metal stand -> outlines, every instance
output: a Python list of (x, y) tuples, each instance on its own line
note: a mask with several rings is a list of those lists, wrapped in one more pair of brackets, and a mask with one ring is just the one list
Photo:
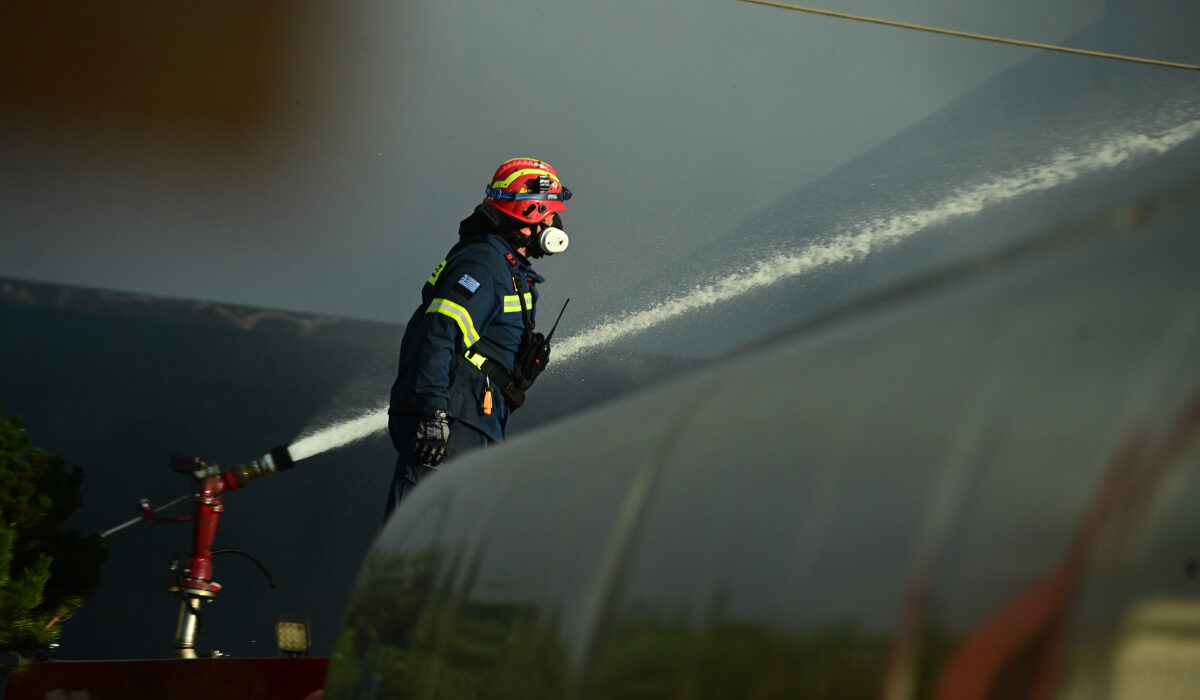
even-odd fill
[[(222, 472), (216, 465), (208, 465), (197, 459), (173, 457), (170, 465), (174, 471), (191, 475), (197, 484), (195, 494), (176, 499), (155, 510), (145, 498), (138, 504), (139, 516), (102, 533), (103, 538), (138, 523), (160, 524), (189, 521), (193, 523), (192, 550), (185, 567), (181, 568), (177, 559), (171, 566), (172, 579), (168, 590), (182, 599), (175, 635), (174, 649), (177, 658), (192, 659), (198, 658), (195, 647), (201, 604), (214, 601), (222, 586), (212, 579), (212, 557), (217, 554), (236, 553), (251, 559), (265, 574), (273, 589), (275, 582), (263, 564), (251, 555), (238, 549), (211, 550), (219, 518), (224, 511), (220, 498), (223, 493), (241, 488), (255, 478), (295, 467), (286, 446), (280, 446), (260, 458)], [(193, 502), (193, 514), (169, 518), (156, 518), (156, 513), (189, 499)]]

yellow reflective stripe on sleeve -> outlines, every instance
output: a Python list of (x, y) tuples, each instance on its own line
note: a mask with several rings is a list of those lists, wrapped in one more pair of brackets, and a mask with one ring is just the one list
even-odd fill
[(438, 266), (433, 273), (427, 282), (432, 286), (436, 286), (437, 281), (440, 275), (445, 268), (447, 263), (444, 259)]
[[(522, 308), (520, 298), (516, 295), (508, 295), (503, 298), (503, 312), (521, 312)], [(533, 307), (532, 293), (527, 292), (523, 295), (525, 298), (525, 308), (531, 310)]]
[(468, 350), (465, 354), (466, 359), (473, 365), (482, 371), (482, 365), (488, 358), (481, 354)]
[(552, 173), (546, 170), (533, 168), (534, 169), (523, 169), (516, 171), (504, 180), (497, 180), (492, 182), (492, 188), (497, 188), (502, 189), (507, 187), (515, 180), (520, 177), (527, 175), (546, 175), (555, 182), (561, 184), (558, 178)]
[(458, 304), (443, 298), (435, 298), (431, 302), (425, 313), (441, 313), (453, 319), (460, 329), (466, 347), (470, 347), (481, 339), (473, 324), (470, 314), (465, 308)]

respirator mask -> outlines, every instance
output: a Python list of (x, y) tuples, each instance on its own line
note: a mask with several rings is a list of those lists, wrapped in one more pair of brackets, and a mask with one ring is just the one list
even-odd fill
[(535, 236), (535, 244), (537, 251), (544, 255), (548, 255), (565, 251), (569, 243), (569, 238), (565, 231), (555, 226), (551, 226), (544, 229)]
[(563, 225), (561, 217), (556, 213), (549, 221), (549, 225), (531, 236), (527, 248), (527, 254), (532, 258), (540, 258), (544, 256), (565, 251), (569, 243), (569, 237), (562, 227)]

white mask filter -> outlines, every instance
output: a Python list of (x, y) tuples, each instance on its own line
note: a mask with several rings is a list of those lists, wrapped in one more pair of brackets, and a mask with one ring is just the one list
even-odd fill
[(569, 238), (564, 230), (554, 227), (548, 227), (539, 234), (537, 242), (539, 248), (543, 253), (548, 254), (560, 253), (567, 249), (569, 242)]

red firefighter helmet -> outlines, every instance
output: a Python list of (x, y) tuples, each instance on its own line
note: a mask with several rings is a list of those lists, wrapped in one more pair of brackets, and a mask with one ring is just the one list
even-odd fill
[(499, 166), (485, 190), (485, 202), (500, 212), (527, 224), (537, 223), (556, 212), (565, 211), (565, 201), (571, 198), (572, 194), (570, 190), (562, 186), (557, 173), (552, 166), (539, 160), (530, 158), (513, 158)]

